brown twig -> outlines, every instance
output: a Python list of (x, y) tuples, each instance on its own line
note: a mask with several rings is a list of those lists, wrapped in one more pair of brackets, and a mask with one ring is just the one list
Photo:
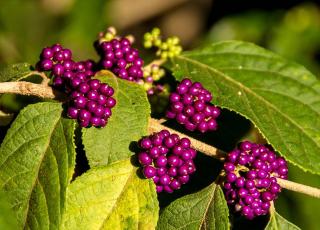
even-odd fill
[(155, 65), (161, 66), (161, 65), (165, 63), (165, 60), (161, 59), (157, 59), (153, 61), (147, 65), (143, 67), (144, 71), (150, 71), (152, 66)]
[(29, 82), (21, 81), (19, 82), (4, 82), (0, 83), (0, 94), (6, 93), (13, 94), (18, 94), (23, 95), (34, 96), (42, 98), (52, 99), (63, 100), (65, 97), (65, 95), (58, 91), (53, 90), (52, 87), (48, 86), (48, 84), (37, 84)]
[(149, 127), (148, 125), (149, 130), (149, 134), (150, 133), (158, 132), (163, 129), (167, 129), (170, 133), (174, 133), (179, 135), (180, 137), (184, 137), (190, 139), (192, 146), (197, 150), (205, 154), (206, 155), (217, 158), (221, 160), (224, 160), (225, 156), (225, 153), (222, 151), (213, 147), (188, 136), (177, 131), (167, 127), (163, 125), (159, 122), (159, 120), (151, 118), (149, 122)]
[(305, 194), (313, 197), (320, 198), (320, 189), (309, 186), (286, 180), (278, 178), (277, 177), (277, 181), (281, 187), (289, 190)]

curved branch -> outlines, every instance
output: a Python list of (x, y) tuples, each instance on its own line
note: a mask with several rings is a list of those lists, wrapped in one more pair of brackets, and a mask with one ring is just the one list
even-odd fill
[(29, 82), (21, 81), (19, 82), (4, 82), (0, 83), (0, 94), (6, 93), (13, 94), (18, 94), (23, 95), (34, 96), (42, 98), (61, 100), (65, 99), (65, 94), (55, 90), (51, 87), (46, 84), (37, 84)]
[(149, 127), (148, 125), (149, 133), (151, 133), (158, 132), (164, 129), (168, 130), (170, 133), (174, 133), (180, 136), (180, 137), (184, 137), (190, 139), (191, 143), (194, 148), (200, 152), (204, 153), (204, 154), (218, 159), (222, 161), (226, 158), (225, 157), (226, 153), (214, 147), (199, 141), (184, 134), (172, 129), (165, 126), (160, 123), (159, 120), (151, 118), (149, 121)]
[[(53, 89), (49, 86), (44, 84), (38, 84), (27, 82), (22, 81), (20, 82), (6, 82), (0, 83), (0, 94), (4, 93), (8, 93), (24, 95), (30, 95), (39, 97), (43, 98), (52, 99), (62, 100), (66, 98), (66, 95), (60, 92)], [(209, 156), (214, 157), (218, 159), (224, 161), (226, 153), (214, 147), (197, 140), (161, 124), (161, 121), (151, 118), (149, 121), (149, 125), (148, 129), (149, 133), (159, 132), (164, 129), (168, 130), (172, 133), (176, 133), (181, 137), (185, 137), (190, 139), (192, 146), (197, 150)], [(277, 180), (281, 187), (290, 190), (308, 195), (313, 197), (320, 198), (320, 189), (301, 184), (278, 178)]]
[(289, 190), (305, 194), (316, 198), (320, 198), (320, 189), (309, 186), (286, 180), (278, 178), (277, 177), (277, 181), (281, 187)]

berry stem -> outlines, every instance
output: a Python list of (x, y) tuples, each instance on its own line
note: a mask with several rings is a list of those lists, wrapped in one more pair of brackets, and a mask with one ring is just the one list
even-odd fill
[(316, 198), (320, 198), (320, 189), (305, 185), (290, 181), (278, 178), (277, 177), (277, 181), (279, 185), (283, 188), (293, 191), (305, 194)]
[[(185, 137), (190, 139), (192, 147), (208, 156), (214, 157), (222, 161), (226, 158), (225, 157), (226, 153), (214, 147), (202, 142), (188, 136), (177, 131), (167, 127), (160, 122), (159, 120), (151, 118), (149, 121), (149, 132), (150, 134), (156, 132), (158, 132), (164, 129), (168, 130), (170, 133), (174, 133), (179, 135), (181, 137)], [(320, 198), (320, 189), (305, 185), (286, 180), (278, 178), (277, 177), (277, 181), (281, 187), (286, 189), (304, 194), (317, 198)]]
[(42, 98), (53, 99), (61, 100), (64, 99), (64, 95), (60, 92), (53, 90), (54, 89), (46, 84), (37, 84), (29, 82), (22, 81), (20, 82), (4, 82), (0, 83), (0, 94), (6, 93), (13, 94), (17, 94), (30, 96), (34, 96)]
[(143, 67), (144, 71), (150, 71), (152, 66), (155, 65), (160, 66), (165, 63), (165, 60), (161, 59), (158, 59), (154, 60), (147, 65)]
[(166, 129), (171, 133), (173, 133), (179, 135), (180, 137), (184, 137), (190, 139), (192, 146), (197, 150), (209, 156), (214, 157), (222, 161), (224, 160), (226, 153), (214, 147), (199, 141), (186, 135), (181, 133), (177, 131), (167, 127), (161, 124), (159, 120), (151, 118), (149, 122), (149, 133), (159, 132), (160, 131), (164, 129)]

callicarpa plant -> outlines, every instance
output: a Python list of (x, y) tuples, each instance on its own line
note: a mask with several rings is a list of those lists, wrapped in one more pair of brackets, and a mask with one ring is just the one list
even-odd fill
[[(76, 60), (71, 50), (59, 44), (53, 44), (40, 51), (39, 62), (32, 64), (22, 63), (7, 67), (0, 74), (0, 93), (26, 95), (38, 97), (42, 101), (25, 106), (13, 120), (1, 144), (0, 153), (0, 172), (1, 204), (6, 211), (0, 215), (7, 221), (4, 229), (160, 229), (237, 229), (240, 222), (260, 224), (261, 229), (300, 229), (276, 212), (274, 203), (284, 189), (320, 198), (320, 189), (293, 182), (288, 169), (288, 162), (310, 173), (320, 174), (320, 106), (320, 82), (306, 69), (254, 44), (238, 41), (226, 41), (183, 53), (178, 37), (162, 38), (160, 29), (156, 28), (144, 35), (143, 47), (156, 58), (147, 65), (135, 45), (133, 36), (120, 36), (112, 26), (99, 35), (94, 43), (99, 59)], [(237, 138), (233, 145), (222, 148), (218, 136), (237, 132), (230, 126), (226, 126), (226, 113), (250, 120), (255, 128), (250, 131), (261, 137), (244, 136)], [(34, 83), (35, 76), (40, 78), (42, 83)], [(209, 179), (203, 181), (204, 171)]]

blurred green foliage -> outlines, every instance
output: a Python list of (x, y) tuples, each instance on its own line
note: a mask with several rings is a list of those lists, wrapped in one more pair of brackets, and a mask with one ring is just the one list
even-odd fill
[(255, 43), (273, 51), (285, 57), (304, 65), (318, 76), (320, 76), (320, 10), (316, 5), (310, 4), (304, 4), (285, 11), (252, 11), (226, 17), (214, 24), (204, 43), (228, 40), (242, 40)]
[(58, 1), (50, 0), (44, 0), (40, 1), (36, 0), (20, 1), (22, 0), (0, 0), (0, 66), (13, 63), (27, 61), (30, 63), (35, 63), (42, 48), (57, 42), (73, 50), (75, 56), (81, 59), (94, 57), (94, 50), (92, 44), (95, 39), (98, 32), (103, 29), (108, 22), (107, 5), (108, 1), (104, 0), (87, 1), (85, 0), (62, 0)]

